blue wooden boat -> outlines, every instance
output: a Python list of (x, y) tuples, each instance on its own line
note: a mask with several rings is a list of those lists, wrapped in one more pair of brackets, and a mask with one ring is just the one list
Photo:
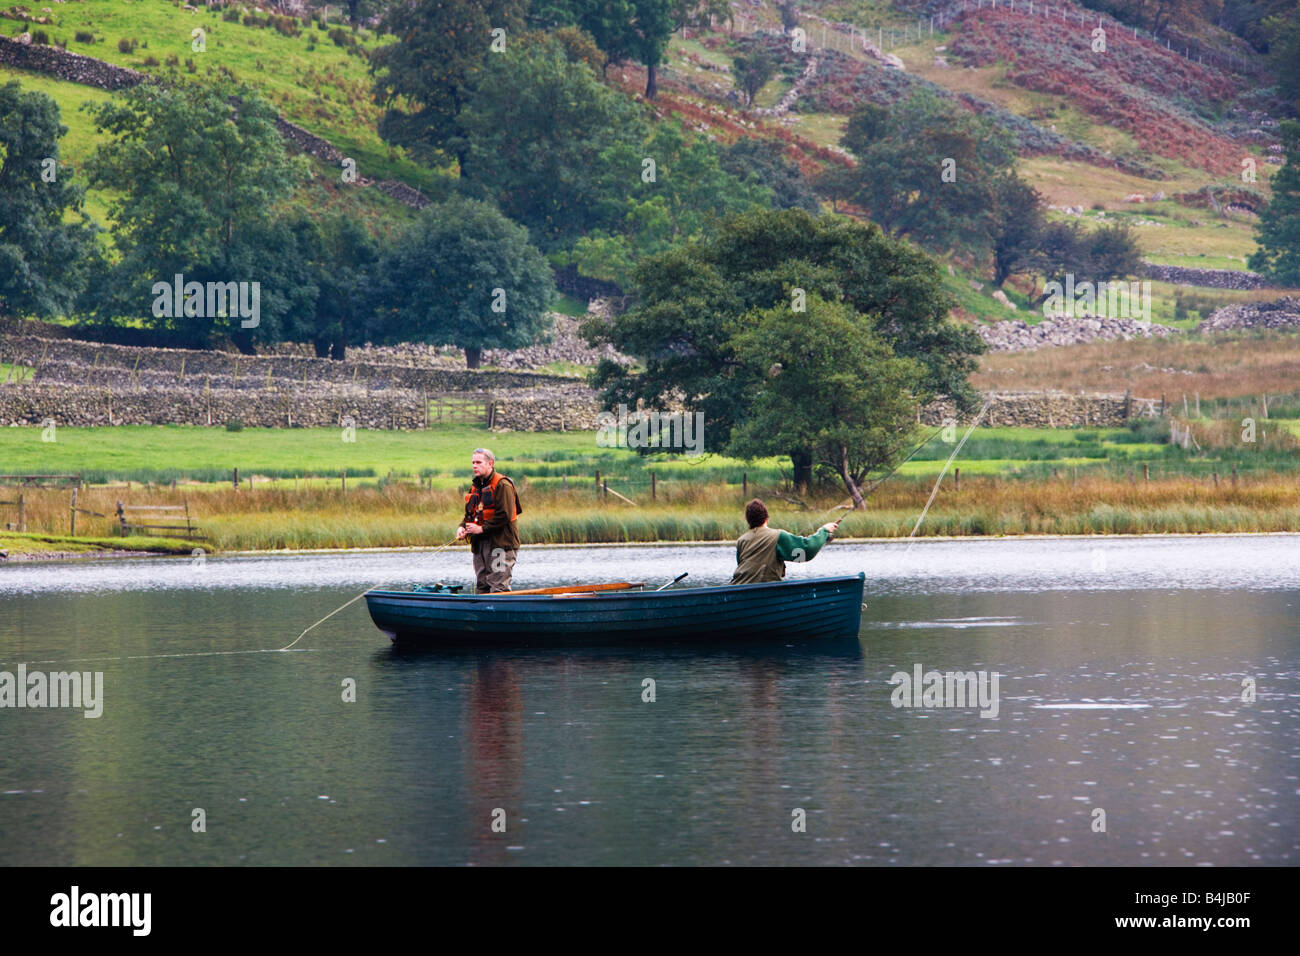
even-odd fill
[(636, 590), (644, 585), (624, 583), (483, 594), (461, 594), (443, 586), (427, 586), (409, 591), (373, 590), (364, 594), (373, 622), (395, 642), (425, 646), (509, 644), (525, 646), (605, 643), (624, 644), (682, 641), (703, 642), (773, 639), (819, 639), (856, 635), (860, 626), (865, 574), (851, 576), (667, 590)]

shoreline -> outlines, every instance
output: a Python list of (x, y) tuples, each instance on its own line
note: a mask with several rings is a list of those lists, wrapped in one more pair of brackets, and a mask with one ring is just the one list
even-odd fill
[[(1074, 534), (937, 535), (911, 539), (904, 537), (848, 537), (834, 539), (839, 544), (872, 544), (944, 542), (974, 542), (1042, 540), (1076, 540), (1087, 541), (1125, 539), (1230, 538), (1300, 537), (1300, 532), (1283, 531), (1261, 532), (1178, 532)], [(10, 563), (59, 562), (81, 560), (106, 560), (136, 558), (173, 558), (191, 561), (191, 555), (144, 551), (115, 550), (110, 551), (60, 552), (9, 552), (0, 557), (0, 567)], [(254, 549), (206, 554), (208, 559), (243, 557), (288, 557), (318, 555), (426, 553), (439, 550), (437, 545), (398, 547), (294, 549)], [(603, 549), (713, 547), (735, 544), (731, 539), (712, 540), (635, 542), (549, 543), (527, 544), (521, 550), (552, 550), (583, 548)]]

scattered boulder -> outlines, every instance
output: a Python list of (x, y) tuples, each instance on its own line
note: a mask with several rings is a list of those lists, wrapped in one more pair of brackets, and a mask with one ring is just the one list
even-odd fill
[(992, 293), (992, 297), (1015, 312), (1018, 308), (1007, 296), (1003, 290), (997, 289)]

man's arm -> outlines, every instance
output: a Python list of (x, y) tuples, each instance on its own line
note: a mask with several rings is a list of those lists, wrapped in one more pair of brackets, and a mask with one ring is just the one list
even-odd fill
[(784, 561), (804, 561), (811, 560), (829, 540), (831, 533), (824, 527), (813, 534), (805, 537), (797, 536), (785, 531), (781, 531), (778, 538), (776, 548), (778, 557)]

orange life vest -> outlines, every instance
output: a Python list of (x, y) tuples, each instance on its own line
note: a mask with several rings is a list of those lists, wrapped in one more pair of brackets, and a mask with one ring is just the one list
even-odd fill
[(495, 514), (496, 496), (496, 488), (500, 481), (506, 480), (515, 491), (515, 515), (510, 520), (515, 520), (522, 510), (517, 491), (512, 480), (494, 470), (491, 478), (485, 487), (473, 486), (471, 492), (465, 495), (466, 507), (465, 514), (466, 522), (473, 522), (481, 526), (492, 520)]

